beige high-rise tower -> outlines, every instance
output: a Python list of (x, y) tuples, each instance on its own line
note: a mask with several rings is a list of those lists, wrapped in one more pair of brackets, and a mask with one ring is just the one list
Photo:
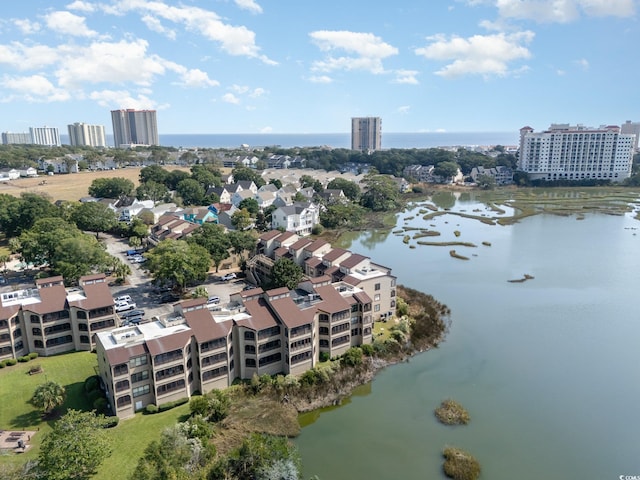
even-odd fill
[(372, 152), (381, 149), (381, 117), (354, 117), (352, 120), (351, 149), (366, 152)]

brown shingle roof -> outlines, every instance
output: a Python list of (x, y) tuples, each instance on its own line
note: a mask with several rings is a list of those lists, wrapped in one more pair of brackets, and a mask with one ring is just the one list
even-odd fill
[(179, 305), (184, 309), (185, 309), (206, 304), (207, 302), (207, 298), (203, 297), (189, 299), (179, 302)]
[(282, 233), (276, 237), (276, 241), (281, 243), (296, 235), (296, 234), (292, 232), (287, 231)]
[(270, 301), (270, 303), (273, 309), (283, 323), (289, 328), (294, 328), (303, 325), (312, 323), (315, 315), (315, 309), (310, 308), (303, 310), (299, 309), (290, 297), (283, 298)]
[(289, 248), (296, 251), (299, 250), (304, 249), (305, 247), (313, 242), (311, 239), (307, 238), (301, 238), (292, 244)]
[(267, 296), (272, 297), (273, 297), (289, 293), (291, 291), (286, 287), (281, 287), (279, 288), (272, 289), (266, 291)]
[(369, 297), (367, 293), (363, 291), (359, 292), (357, 292), (353, 294), (353, 296), (359, 303), (364, 304), (371, 303), (372, 301), (371, 297)]
[(323, 256), (323, 260), (330, 261), (328, 262), (333, 262), (337, 260), (342, 256), (348, 253), (350, 253), (349, 251), (341, 248), (333, 248), (332, 250), (327, 253)]
[(304, 250), (312, 253), (330, 244), (324, 240), (320, 239), (315, 239), (317, 240), (313, 241), (305, 247), (304, 246)]
[(266, 241), (272, 240), (273, 239), (279, 236), (282, 233), (278, 230), (271, 230), (271, 231), (263, 233), (264, 234), (260, 235), (259, 240)]
[(362, 255), (352, 253), (352, 255), (340, 263), (340, 266), (350, 269), (356, 266), (365, 260), (369, 259), (370, 258)]
[(233, 326), (233, 322), (230, 320), (222, 322), (216, 322), (208, 309), (200, 309), (187, 312), (184, 312), (184, 316), (198, 343), (202, 343), (208, 341), (220, 338), (226, 338)]
[(349, 275), (347, 275), (341, 280), (351, 285), (356, 286), (360, 284), (361, 282), (361, 280), (354, 277), (355, 276)]
[[(65, 310), (66, 303), (66, 291), (63, 285), (56, 285), (48, 287), (43, 287), (38, 290), (41, 299), (41, 303), (36, 303), (24, 306), (23, 310), (31, 311), (40, 315)], [(50, 279), (41, 279), (45, 281)]]
[(318, 257), (311, 257), (306, 260), (305, 261), (306, 264), (311, 267), (314, 268), (322, 263), (322, 259)]
[(334, 313), (350, 309), (350, 304), (338, 293), (334, 287), (329, 285), (325, 286), (319, 286), (314, 289), (319, 294), (323, 301), (318, 305), (318, 309), (322, 310), (328, 313)]
[(118, 347), (105, 350), (110, 365), (114, 366), (119, 364), (128, 363), (131, 358), (143, 355), (147, 353), (146, 346), (142, 342), (137, 344)]
[(192, 330), (183, 330), (174, 333), (146, 340), (146, 343), (149, 353), (153, 356), (180, 349), (181, 350), (185, 347), (192, 335)]
[(251, 317), (247, 319), (242, 319), (235, 322), (240, 326), (252, 329), (257, 331), (272, 327), (278, 324), (275, 318), (269, 309), (266, 301), (262, 298), (252, 299), (245, 301), (244, 306)]
[(114, 305), (114, 301), (107, 283), (93, 283), (83, 285), (83, 288), (86, 298), (79, 300), (70, 302), (69, 305), (85, 310), (90, 310)]

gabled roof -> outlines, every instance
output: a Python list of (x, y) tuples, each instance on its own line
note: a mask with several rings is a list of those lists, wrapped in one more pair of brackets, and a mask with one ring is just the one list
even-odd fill
[(353, 268), (362, 262), (369, 259), (370, 258), (359, 254), (351, 253), (353, 254), (339, 264), (341, 265), (339, 266), (349, 269)]
[(305, 251), (312, 253), (322, 248), (330, 245), (329, 243), (322, 239), (317, 239), (306, 246), (304, 248)]
[(289, 328), (294, 328), (303, 325), (312, 323), (315, 315), (315, 309), (311, 308), (301, 310), (294, 302), (291, 297), (286, 297), (273, 300), (269, 301), (273, 309), (282, 322)]
[(137, 344), (105, 349), (105, 352), (110, 365), (115, 367), (117, 365), (129, 362), (130, 358), (136, 357), (147, 354), (148, 351), (144, 343)]
[(325, 285), (323, 286), (316, 286), (315, 291), (320, 295), (322, 302), (318, 305), (318, 309), (328, 313), (335, 313), (350, 309), (350, 304), (332, 285)]
[(221, 322), (216, 322), (211, 313), (208, 309), (198, 309), (185, 312), (183, 314), (187, 323), (192, 330), (197, 342), (201, 343), (221, 338), (226, 338), (231, 330), (233, 326), (232, 320)]
[(332, 262), (336, 261), (338, 259), (346, 254), (352, 253), (347, 250), (340, 248), (333, 248), (332, 250), (325, 254), (322, 258), (327, 261)]
[(292, 244), (289, 248), (296, 251), (304, 249), (305, 247), (314, 242), (310, 239), (305, 237), (301, 238)]
[(244, 303), (246, 310), (251, 317), (235, 321), (237, 325), (257, 331), (273, 327), (278, 325), (276, 319), (269, 309), (266, 301), (262, 298), (246, 300)]
[(191, 330), (182, 330), (173, 333), (146, 340), (146, 343), (149, 353), (153, 356), (177, 350), (182, 350), (190, 340), (192, 334)]
[(281, 232), (277, 230), (271, 230), (260, 235), (259, 240), (264, 241), (268, 241), (273, 239), (279, 236)]

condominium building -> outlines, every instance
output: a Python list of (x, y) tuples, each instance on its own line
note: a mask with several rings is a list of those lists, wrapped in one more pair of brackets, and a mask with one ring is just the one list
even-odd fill
[(59, 146), (61, 145), (59, 132), (57, 127), (30, 127), (31, 143), (36, 145), (55, 146)]
[(589, 128), (581, 125), (573, 126), (566, 124), (552, 124), (548, 130), (537, 133), (529, 126), (520, 129), (520, 150), (518, 164), (519, 169), (529, 174), (530, 179), (551, 181), (560, 180), (576, 181), (585, 180), (607, 180), (613, 182), (620, 182), (631, 175), (634, 147), (636, 140), (635, 134), (622, 134), (619, 126), (604, 126), (597, 128)]
[(126, 147), (133, 145), (159, 145), (156, 112), (155, 110), (145, 110), (124, 109), (111, 111), (113, 128), (114, 142), (116, 148)]
[(2, 132), (2, 144), (6, 145), (11, 144), (31, 144), (32, 142), (31, 134), (27, 132), (22, 133)]
[(302, 281), (296, 290), (282, 288), (266, 291), (258, 288), (233, 294), (227, 308), (212, 312), (207, 308), (207, 298), (188, 300), (177, 304), (172, 315), (135, 326), (128, 326), (97, 334), (98, 368), (113, 412), (120, 417), (127, 417), (150, 404), (159, 405), (192, 395), (196, 392), (205, 393), (213, 389), (230, 386), (236, 378), (249, 379), (254, 375), (301, 374), (318, 364), (320, 351), (332, 356), (343, 354), (349, 347), (372, 342), (372, 300), (362, 289), (344, 282), (332, 283), (329, 277)]
[(80, 277), (78, 288), (65, 288), (63, 278), (59, 276), (36, 280), (35, 288), (12, 291), (0, 294), (0, 359), (20, 357), (32, 352), (36, 352), (43, 357), (73, 350), (92, 350), (95, 346), (95, 334), (100, 331), (115, 328), (117, 324), (117, 316), (114, 310), (114, 303), (104, 273)]
[(76, 123), (68, 125), (68, 134), (69, 132), (70, 145), (76, 146), (106, 147), (105, 127), (101, 125), (92, 125), (84, 123), (80, 123), (76, 122)]
[(351, 149), (369, 153), (381, 149), (381, 117), (352, 117), (351, 140)]
[(621, 126), (621, 133), (626, 134), (635, 134), (635, 142), (634, 147), (637, 152), (640, 140), (640, 122), (633, 122), (628, 120), (623, 124)]

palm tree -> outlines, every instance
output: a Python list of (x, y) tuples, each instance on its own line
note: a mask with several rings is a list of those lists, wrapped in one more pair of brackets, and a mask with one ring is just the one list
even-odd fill
[(124, 263), (118, 259), (118, 260), (114, 262), (114, 266), (113, 271), (116, 276), (116, 278), (119, 282), (123, 283), (128, 275), (132, 273), (130, 266), (128, 264)]
[(45, 415), (50, 413), (57, 407), (63, 404), (66, 396), (65, 388), (61, 385), (54, 381), (47, 381), (37, 387), (31, 399), (31, 403), (38, 408), (42, 409)]

